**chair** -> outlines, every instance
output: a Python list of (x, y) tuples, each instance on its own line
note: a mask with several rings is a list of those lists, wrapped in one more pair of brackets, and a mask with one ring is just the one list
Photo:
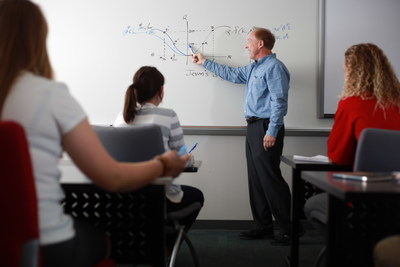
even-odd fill
[(186, 242), (192, 255), (195, 266), (197, 267), (199, 266), (199, 262), (193, 245), (186, 233), (188, 229), (184, 229), (186, 228), (178, 222), (187, 216), (192, 213), (200, 210), (202, 206), (199, 202), (195, 202), (189, 206), (182, 209), (178, 211), (170, 212), (167, 215), (168, 220), (172, 221), (173, 226), (173, 230), (177, 235), (177, 237), (171, 255), (169, 267), (174, 267), (179, 248), (183, 240)]
[(0, 261), (2, 266), (24, 266), (28, 267), (41, 266), (40, 258), (37, 201), (31, 161), (27, 142), (24, 130), (18, 123), (10, 121), (0, 121), (0, 170), (1, 174), (0, 199), (0, 207), (2, 215), (0, 221), (0, 246), (1, 256)]
[[(167, 218), (177, 222), (181, 216), (185, 216), (187, 212), (194, 212), (194, 206), (171, 214), (166, 214), (165, 186), (152, 184), (134, 192), (120, 193), (110, 193), (89, 184), (63, 184), (66, 195), (64, 203), (65, 210), (76, 218), (93, 222), (109, 233), (112, 243), (112, 256), (118, 263), (149, 264), (153, 266), (165, 266), (167, 262), (166, 257), (166, 231), (172, 228), (166, 226)], [(164, 147), (161, 130), (157, 125), (139, 125), (131, 127), (92, 126), (104, 147), (115, 160), (126, 162), (135, 162), (148, 160), (164, 152)], [(192, 252), (195, 256), (193, 247), (187, 237), (183, 239), (190, 244)], [(185, 233), (180, 235), (186, 237)]]
[[(0, 121), (0, 171), (1, 175), (0, 198), (0, 207), (2, 214), (0, 222), (0, 236), (1, 266), (16, 267), (42, 267), (40, 254), (39, 235), (38, 214), (37, 199), (29, 148), (23, 127), (18, 123), (11, 121)], [(106, 259), (96, 264), (96, 267), (114, 267), (115, 263), (110, 259)]]
[(355, 157), (354, 171), (388, 172), (396, 171), (400, 171), (400, 158), (398, 157), (400, 149), (400, 131), (380, 129), (368, 128), (362, 131), (358, 144)]
[[(400, 159), (398, 156), (400, 149), (400, 131), (392, 130), (370, 128), (366, 128), (361, 132), (355, 155), (355, 161), (353, 169), (355, 171), (378, 172), (391, 172), (400, 170)], [(319, 211), (317, 221), (320, 222), (327, 221), (327, 197), (325, 192), (324, 195), (317, 196), (325, 206), (324, 210)], [(323, 247), (316, 259), (314, 266), (319, 266), (326, 251), (326, 247)], [(322, 222), (322, 227), (325, 227)]]

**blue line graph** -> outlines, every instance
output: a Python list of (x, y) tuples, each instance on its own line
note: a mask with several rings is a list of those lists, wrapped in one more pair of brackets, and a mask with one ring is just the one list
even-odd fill
[[(186, 25), (185, 29), (176, 30), (172, 30), (168, 28), (154, 27), (149, 23), (145, 24), (140, 22), (136, 28), (129, 25), (123, 30), (123, 35), (126, 36), (145, 35), (154, 37), (161, 41), (164, 47), (164, 50), (161, 54), (160, 59), (167, 60), (167, 56), (172, 60), (176, 61), (178, 56), (185, 57), (187, 63), (192, 54), (189, 50), (189, 46), (191, 46), (194, 52), (204, 52), (206, 47), (210, 54), (214, 58), (222, 58), (231, 59), (232, 55), (218, 54), (217, 56), (214, 50), (215, 44), (215, 33), (222, 34), (227, 36), (240, 35), (246, 35), (252, 31), (255, 27), (247, 27), (223, 25), (217, 26), (210, 26), (203, 29), (195, 29), (189, 28), (189, 23), (186, 15), (184, 18)], [(271, 29), (277, 40), (282, 40), (289, 39), (289, 32), (291, 28), (290, 22)], [(172, 55), (168, 56), (165, 47), (169, 49)], [(193, 40), (189, 40), (190, 36)], [(154, 56), (154, 51), (151, 55)]]
[[(192, 54), (187, 47), (191, 46), (194, 52), (203, 52), (207, 45), (210, 49), (213, 57), (232, 59), (232, 55), (215, 55), (213, 50), (214, 46), (215, 33), (219, 31), (227, 36), (236, 34), (237, 35), (246, 35), (254, 28), (247, 29), (237, 26), (232, 27), (227, 25), (215, 26), (211, 26), (204, 29), (190, 29), (187, 20), (186, 22), (186, 29), (177, 31), (173, 31), (167, 28), (163, 29), (159, 27), (154, 27), (150, 24), (139, 23), (137, 27), (128, 26), (123, 30), (123, 35), (147, 35), (160, 39), (164, 46), (168, 48), (172, 54), (171, 59), (176, 59), (176, 56), (180, 56), (188, 58), (192, 56)], [(181, 41), (185, 38), (175, 38), (174, 34), (182, 36), (185, 32), (186, 36), (186, 41)], [(193, 35), (197, 36), (196, 41), (190, 41), (188, 37)], [(159, 57), (165, 60), (168, 58), (164, 55)], [(205, 37), (201, 37), (202, 34)]]
[[(128, 26), (125, 34), (145, 34), (153, 36), (163, 41), (172, 51), (177, 53), (183, 56), (190, 56), (190, 55), (183, 52), (176, 46), (176, 41), (173, 40), (166, 30), (157, 29), (157, 28), (152, 29), (148, 29), (144, 31), (130, 31), (131, 28), (132, 27)], [(158, 34), (161, 33), (161, 36)]]

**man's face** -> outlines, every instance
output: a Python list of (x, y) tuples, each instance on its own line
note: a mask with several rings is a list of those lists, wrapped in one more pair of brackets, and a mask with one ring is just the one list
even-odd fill
[(257, 56), (259, 52), (260, 41), (256, 38), (254, 32), (252, 32), (248, 35), (247, 40), (247, 42), (245, 48), (249, 51), (249, 55), (250, 59), (256, 60), (258, 59)]

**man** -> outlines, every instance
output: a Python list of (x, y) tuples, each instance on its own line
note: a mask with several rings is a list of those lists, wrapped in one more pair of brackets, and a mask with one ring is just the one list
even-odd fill
[(273, 215), (281, 231), (271, 243), (276, 244), (290, 244), (290, 193), (288, 185), (281, 175), (280, 164), (280, 158), (282, 154), (284, 134), (284, 117), (287, 113), (287, 106), (290, 75), (284, 64), (278, 60), (272, 51), (275, 41), (275, 37), (269, 30), (262, 28), (255, 28), (248, 36), (245, 48), (249, 51), (249, 58), (255, 61), (247, 66), (235, 68), (213, 62), (207, 59), (201, 54), (193, 54), (193, 62), (200, 65), (224, 79), (236, 83), (246, 84), (244, 114), (247, 122), (246, 149), (250, 203), (253, 217), (256, 224), (256, 228), (241, 233), (240, 238), (249, 240), (270, 238), (274, 238)]

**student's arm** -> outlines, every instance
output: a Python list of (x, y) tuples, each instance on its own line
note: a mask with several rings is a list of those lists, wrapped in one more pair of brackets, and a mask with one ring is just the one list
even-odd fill
[(183, 169), (188, 158), (187, 154), (179, 158), (176, 151), (169, 151), (159, 156), (152, 160), (136, 163), (120, 163), (114, 160), (106, 151), (101, 144), (94, 131), (86, 119), (85, 119), (72, 130), (63, 136), (62, 139), (65, 150), (80, 170), (96, 184), (108, 191), (128, 191), (137, 189), (148, 184), (156, 178), (162, 176), (172, 176), (176, 177)]

